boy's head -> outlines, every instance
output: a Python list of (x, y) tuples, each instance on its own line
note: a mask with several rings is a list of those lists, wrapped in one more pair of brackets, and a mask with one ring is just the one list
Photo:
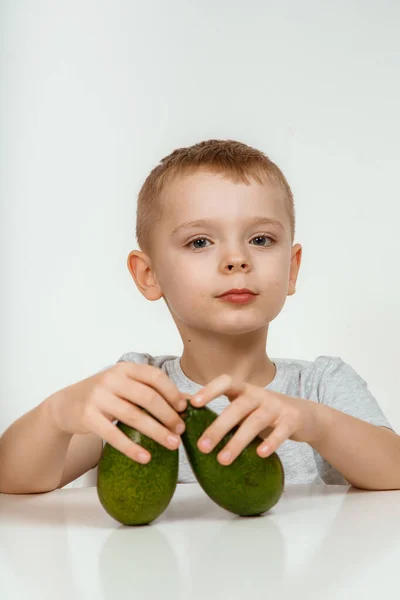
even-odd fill
[(234, 182), (250, 183), (249, 179), (254, 178), (259, 184), (268, 181), (274, 184), (281, 190), (282, 200), (285, 206), (289, 222), (292, 244), (295, 236), (295, 212), (292, 192), (286, 179), (278, 166), (274, 163), (262, 152), (240, 142), (228, 140), (216, 140), (212, 139), (187, 147), (177, 149), (162, 159), (158, 165), (152, 169), (141, 188), (138, 198), (136, 225), (136, 235), (138, 244), (142, 251), (151, 256), (152, 252), (153, 231), (156, 223), (162, 222), (170, 206), (163, 200), (163, 192), (171, 181), (187, 174), (205, 170), (222, 175)]
[[(128, 267), (139, 290), (149, 300), (164, 298), (181, 333), (185, 326), (215, 329), (219, 332), (241, 333), (267, 326), (280, 312), (288, 295), (294, 295), (302, 248), (298, 243), (292, 247), (295, 233), (295, 214), (292, 192), (282, 172), (265, 154), (240, 142), (228, 140), (210, 140), (185, 148), (177, 149), (162, 160), (148, 175), (139, 193), (137, 209), (136, 233), (140, 251), (132, 251), (128, 257)], [(230, 288), (249, 288), (258, 294), (253, 301), (245, 305), (223, 303), (217, 296)], [(188, 226), (188, 222), (200, 220), (204, 222)], [(268, 219), (279, 223), (267, 223)]]

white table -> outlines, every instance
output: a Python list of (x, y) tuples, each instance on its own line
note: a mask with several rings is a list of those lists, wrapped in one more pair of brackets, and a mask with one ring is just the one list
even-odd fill
[(167, 510), (152, 524), (140, 527), (123, 527), (105, 512), (98, 499), (96, 487), (57, 490), (46, 494), (26, 495), (0, 495), (0, 597), (5, 600), (74, 600), (87, 599), (110, 600), (137, 600), (159, 598), (164, 600), (213, 599), (272, 599), (380, 599), (400, 597), (400, 491), (363, 491), (343, 486), (305, 485), (287, 486), (278, 504), (263, 516), (250, 518), (237, 517), (214, 504), (197, 484), (179, 484)]

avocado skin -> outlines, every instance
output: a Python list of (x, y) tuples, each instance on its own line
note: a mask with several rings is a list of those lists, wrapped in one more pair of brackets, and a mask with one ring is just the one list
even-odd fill
[(100, 502), (108, 514), (124, 525), (143, 525), (148, 524), (158, 517), (167, 507), (171, 500), (177, 485), (179, 465), (179, 450), (170, 450), (140, 432), (119, 421), (116, 426), (132, 440), (150, 452), (152, 456), (151, 460), (146, 464), (139, 463), (129, 458), (109, 444), (105, 444), (98, 466), (97, 485), (97, 491)]
[(230, 465), (221, 465), (217, 459), (217, 455), (233, 436), (240, 426), (235, 426), (210, 453), (206, 454), (200, 451), (197, 446), (197, 442), (205, 430), (214, 422), (218, 415), (207, 407), (197, 408), (192, 406), (188, 399), (188, 407), (181, 415), (187, 427), (181, 437), (187, 456), (197, 480), (205, 492), (216, 504), (233, 513), (242, 516), (257, 516), (267, 511), (277, 503), (283, 493), (284, 485), (284, 470), (280, 458), (275, 452), (265, 458), (260, 457), (256, 452), (257, 447), (263, 440), (257, 436), (240, 454)]

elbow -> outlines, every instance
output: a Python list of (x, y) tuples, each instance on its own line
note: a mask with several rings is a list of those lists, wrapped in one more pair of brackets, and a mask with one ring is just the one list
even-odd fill
[(7, 481), (5, 477), (0, 477), (0, 494), (19, 495), (38, 494), (47, 493), (57, 489), (57, 486), (52, 485), (50, 486), (35, 486), (24, 484), (19, 483), (15, 481)]

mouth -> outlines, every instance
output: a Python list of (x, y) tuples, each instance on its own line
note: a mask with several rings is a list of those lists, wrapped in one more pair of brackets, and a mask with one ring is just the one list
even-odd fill
[(223, 297), (229, 295), (257, 295), (256, 293), (251, 290), (247, 288), (238, 289), (234, 288), (236, 289), (231, 289), (217, 296), (218, 297)]
[(224, 293), (217, 297), (218, 298), (223, 301), (238, 304), (246, 304), (254, 300), (258, 294), (255, 293), (249, 290), (244, 291), (240, 290), (239, 292), (230, 290), (230, 291)]

